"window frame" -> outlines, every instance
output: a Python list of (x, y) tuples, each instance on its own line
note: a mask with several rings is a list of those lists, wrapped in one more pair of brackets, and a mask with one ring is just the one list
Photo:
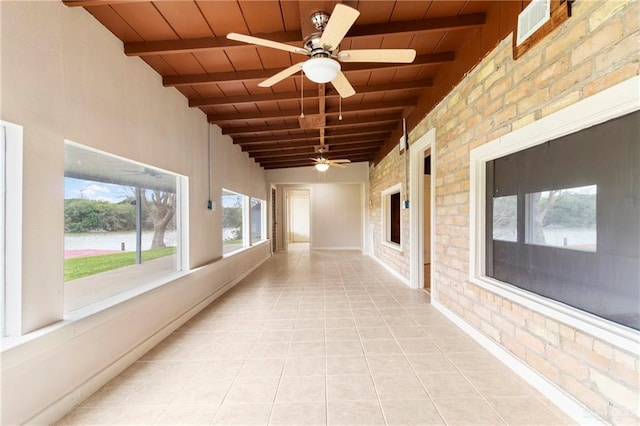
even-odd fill
[[(225, 196), (225, 192), (231, 194), (241, 197), (242, 219), (241, 229), (242, 233), (242, 246), (227, 252), (224, 251), (224, 239), (223, 234), (221, 239), (222, 243), (223, 257), (227, 257), (242, 251), (250, 247), (250, 235), (247, 235), (247, 223), (249, 223), (250, 217), (250, 206), (249, 197), (239, 192), (223, 188), (222, 187), (220, 204), (222, 216), (224, 220), (224, 204), (221, 198)], [(221, 233), (223, 232), (224, 228), (221, 220)]]
[[(256, 197), (249, 197), (250, 222), (249, 226), (250, 230), (250, 246), (253, 246), (267, 240), (266, 235), (266, 224), (267, 220), (266, 212), (267, 204), (266, 200), (261, 199)], [(253, 201), (257, 201), (261, 204), (260, 215), (260, 239), (253, 241), (253, 233), (252, 235), (253, 227), (253, 222), (251, 214), (252, 205)]]
[(487, 276), (486, 271), (486, 167), (487, 162), (558, 138), (636, 111), (640, 109), (640, 77), (636, 76), (630, 79), (509, 133), (471, 150), (470, 157), (470, 235), (469, 281), (485, 289), (534, 311), (593, 335), (612, 344), (633, 352), (640, 341), (640, 333), (634, 330), (586, 312), (535, 294)]
[[(2, 189), (2, 199), (0, 208), (2, 209), (2, 231), (0, 235), (1, 254), (0, 279), (2, 283), (2, 301), (1, 316), (2, 327), (0, 337), (10, 337), (22, 335), (22, 237), (23, 161), (23, 126), (0, 120), (0, 131), (3, 135), (4, 143), (3, 151), (4, 161), (2, 170), (4, 185)], [(12, 226), (7, 226), (8, 222)]]
[[(402, 183), (398, 183), (381, 191), (382, 229), (382, 245), (401, 252), (403, 251), (404, 242), (402, 236), (402, 227), (403, 223), (402, 218)], [(391, 206), (391, 195), (399, 194), (400, 199), (399, 214), (400, 242), (399, 244), (391, 241), (391, 214), (390, 210)]]
[[(72, 319), (83, 315), (89, 312), (119, 303), (124, 299), (128, 299), (148, 290), (163, 285), (188, 272), (189, 268), (188, 205), (188, 178), (183, 175), (130, 159), (69, 140), (64, 140), (65, 145), (71, 146), (133, 165), (155, 170), (170, 175), (175, 178), (175, 205), (174, 220), (176, 224), (176, 250), (173, 255), (174, 261), (173, 269), (162, 274), (155, 274), (152, 279), (144, 279), (145, 275), (140, 272), (126, 275), (130, 278), (133, 278), (134, 284), (122, 291), (110, 294), (81, 306), (76, 306), (66, 309), (68, 299), (64, 300), (65, 308), (63, 312), (64, 319)], [(122, 268), (114, 269), (82, 277), (75, 280), (63, 282), (63, 287), (69, 283), (81, 284), (84, 279), (88, 283), (103, 275), (108, 277), (119, 272)], [(91, 180), (88, 176), (85, 180)]]

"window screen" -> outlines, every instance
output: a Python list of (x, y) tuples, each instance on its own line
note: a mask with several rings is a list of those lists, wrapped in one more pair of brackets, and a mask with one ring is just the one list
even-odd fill
[(499, 280), (636, 329), (640, 328), (640, 112), (636, 112), (492, 161), (487, 163), (486, 238), (486, 274)]

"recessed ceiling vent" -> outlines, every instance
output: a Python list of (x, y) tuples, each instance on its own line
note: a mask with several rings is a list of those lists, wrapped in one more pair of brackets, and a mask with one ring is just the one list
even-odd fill
[(550, 19), (550, 6), (551, 0), (533, 0), (518, 16), (517, 38), (516, 45), (520, 45), (521, 44), (545, 23)]

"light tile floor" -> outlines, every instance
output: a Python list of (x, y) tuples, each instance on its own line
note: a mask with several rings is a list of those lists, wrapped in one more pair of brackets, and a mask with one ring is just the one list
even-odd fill
[(308, 245), (291, 245), (288, 253), (278, 253), (236, 287), (207, 308), (59, 421), (58, 425), (83, 424), (173, 424), (260, 425), (495, 425), (504, 424), (559, 425), (573, 423), (547, 399), (520, 379), (433, 308), (426, 292), (408, 289), (370, 258), (351, 252), (308, 252)]

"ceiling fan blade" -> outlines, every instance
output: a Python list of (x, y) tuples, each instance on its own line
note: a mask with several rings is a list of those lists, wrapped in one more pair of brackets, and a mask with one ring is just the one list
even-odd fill
[(293, 53), (296, 53), (308, 55), (308, 52), (304, 49), (294, 46), (282, 43), (260, 38), (242, 34), (236, 33), (229, 33), (226, 37), (231, 40), (252, 44), (286, 51)]
[(330, 162), (339, 163), (351, 163), (351, 160), (347, 159), (336, 159), (334, 160), (330, 160)]
[(344, 164), (330, 163), (330, 166), (333, 167), (341, 168), (345, 168), (348, 166), (342, 165)]
[(343, 4), (336, 4), (321, 37), (320, 43), (322, 47), (328, 50), (333, 50), (338, 46), (360, 14), (359, 11)]
[(337, 57), (340, 62), (367, 62), (390, 63), (411, 63), (415, 59), (416, 53), (415, 49), (364, 49), (360, 50), (348, 50), (340, 51)]
[(346, 77), (343, 72), (339, 72), (336, 76), (331, 82), (331, 83), (335, 88), (339, 94), (342, 98), (346, 98), (351, 96), (355, 94), (355, 90), (354, 89)]
[(302, 69), (302, 64), (305, 62), (300, 62), (289, 67), (281, 71), (269, 78), (259, 83), (258, 86), (263, 87), (270, 87), (277, 83), (294, 74)]

